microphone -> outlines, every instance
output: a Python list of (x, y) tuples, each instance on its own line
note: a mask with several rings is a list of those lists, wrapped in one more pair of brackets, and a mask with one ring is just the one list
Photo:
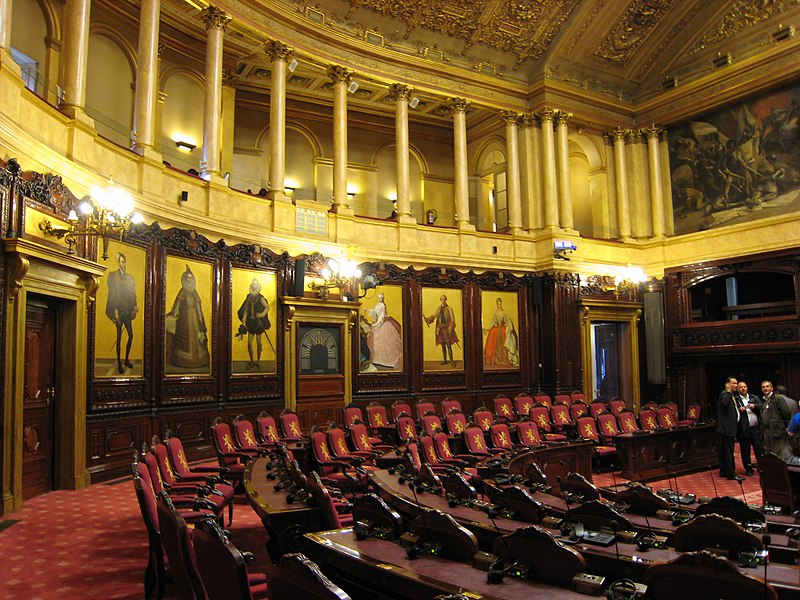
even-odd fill
[(656, 537), (652, 530), (652, 528), (647, 515), (643, 513), (642, 515), (644, 518), (647, 528), (647, 533), (644, 535), (640, 535), (637, 541), (637, 549), (643, 552), (655, 547), (657, 542)]
[(744, 504), (747, 506), (747, 502), (742, 480), (741, 480), (739, 481), (738, 481), (740, 488)]
[[(569, 499), (569, 493), (564, 490), (561, 486), (562, 482), (562, 477), (557, 475), (556, 480), (558, 483), (561, 490), (562, 494), (567, 510), (567, 514), (566, 514), (561, 526), (561, 531), (562, 535), (567, 535), (567, 532), (570, 531), (570, 523), (569, 516), (572, 510), (571, 505)], [(572, 529), (574, 530), (574, 526)]]
[(713, 473), (713, 468), (714, 467), (710, 466), (708, 468), (709, 474), (711, 478), (712, 483), (715, 494), (715, 498), (719, 498), (717, 488), (715, 483), (715, 479)]
[[(415, 544), (406, 549), (406, 554), (409, 559), (414, 559), (427, 550), (431, 549), (433, 545), (425, 540), (424, 536), (421, 534)], [(416, 487), (414, 482), (409, 482), (408, 486), (412, 491), (417, 509), (420, 511), (420, 515), (423, 527), (425, 531), (425, 535), (429, 535), (429, 529), (426, 522), (425, 513), (426, 509), (423, 508), (417, 496)]]
[(506, 539), (502, 534), (497, 525), (491, 510), (486, 513), (499, 537), (499, 538), (505, 549), (508, 556), (509, 564), (504, 566), (503, 560), (499, 558), (490, 565), (487, 575), (487, 583), (494, 584), (501, 583), (503, 579), (508, 572), (516, 563), (514, 560)]
[(616, 519), (612, 519), (609, 523), (610, 528), (611, 528), (614, 535), (614, 539), (616, 559), (618, 566), (620, 563), (620, 556), (618, 542), (618, 536), (619, 524)]

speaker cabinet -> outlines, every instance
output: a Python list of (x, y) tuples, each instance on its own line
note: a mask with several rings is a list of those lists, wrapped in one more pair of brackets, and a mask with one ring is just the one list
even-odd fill
[(647, 291), (643, 292), (644, 310), (643, 316), (645, 337), (647, 380), (649, 384), (666, 384), (665, 320), (664, 313), (663, 295), (660, 291)]
[(306, 267), (307, 261), (303, 258), (298, 258), (295, 262), (294, 297), (304, 297)]

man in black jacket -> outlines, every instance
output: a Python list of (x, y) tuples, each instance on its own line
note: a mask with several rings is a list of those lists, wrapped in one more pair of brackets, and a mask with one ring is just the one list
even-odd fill
[(759, 396), (749, 393), (747, 383), (743, 381), (738, 381), (738, 396), (746, 411), (740, 414), (739, 425), (739, 431), (737, 437), (739, 443), (742, 462), (746, 475), (750, 476), (754, 475), (753, 463), (751, 461), (751, 447), (757, 460), (763, 453), (763, 442), (761, 428), (761, 400)]
[(735, 475), (734, 458), (734, 452), (735, 442), (738, 430), (739, 418), (746, 419), (745, 408), (739, 402), (736, 393), (738, 382), (735, 377), (730, 376), (726, 378), (725, 388), (719, 395), (717, 410), (717, 430), (720, 436), (720, 475), (730, 480), (740, 481), (744, 478)]

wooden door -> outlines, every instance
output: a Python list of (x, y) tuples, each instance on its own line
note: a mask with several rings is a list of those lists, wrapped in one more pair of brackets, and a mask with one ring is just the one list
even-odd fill
[(600, 323), (595, 325), (595, 366), (597, 377), (597, 384), (599, 392), (599, 398), (604, 401), (609, 401), (616, 397), (621, 397), (620, 388), (620, 362), (619, 339), (619, 323)]
[(54, 450), (56, 446), (54, 438), (55, 388), (55, 344), (57, 309), (53, 303), (29, 296), (26, 315), (25, 360), (23, 403), (23, 500), (54, 489)]

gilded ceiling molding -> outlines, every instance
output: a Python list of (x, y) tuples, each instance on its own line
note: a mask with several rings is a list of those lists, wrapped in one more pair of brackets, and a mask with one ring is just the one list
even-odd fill
[(672, 45), (673, 41), (694, 19), (696, 14), (705, 6), (703, 2), (697, 2), (684, 16), (677, 25), (671, 28), (669, 32), (660, 37), (660, 41), (657, 47), (651, 53), (647, 60), (643, 63), (641, 68), (634, 78), (637, 81), (641, 81), (650, 71), (652, 65), (658, 57), (662, 55), (666, 48)]
[(582, 36), (594, 20), (597, 15), (605, 6), (605, 0), (598, 0), (594, 5), (591, 13), (583, 22), (581, 26), (564, 52), (566, 56), (571, 55), (575, 47)]
[(264, 51), (269, 58), (271, 62), (279, 61), (287, 61), (292, 57), (294, 50), (288, 46), (275, 40), (270, 40), (265, 44)]
[(353, 71), (339, 65), (330, 65), (327, 70), (327, 74), (332, 83), (348, 83), (352, 80)]
[(212, 6), (209, 6), (200, 13), (200, 18), (207, 31), (211, 29), (220, 29), (224, 31), (232, 19), (227, 14), (216, 7)]
[(628, 61), (635, 50), (640, 47), (646, 38), (672, 6), (675, 0), (634, 0), (627, 9), (622, 19), (605, 39), (595, 54), (610, 61), (623, 64)]
[(237, 84), (240, 79), (240, 75), (231, 72), (223, 68), (222, 81), (223, 85), (229, 87), (233, 87)]
[(698, 40), (688, 51), (685, 56), (690, 56), (716, 43), (729, 38), (739, 32), (784, 12), (783, 3), (764, 0), (737, 0), (733, 5), (707, 33)]
[(408, 86), (401, 84), (396, 83), (389, 86), (389, 98), (395, 101), (402, 99), (408, 100), (411, 97), (412, 89)]

